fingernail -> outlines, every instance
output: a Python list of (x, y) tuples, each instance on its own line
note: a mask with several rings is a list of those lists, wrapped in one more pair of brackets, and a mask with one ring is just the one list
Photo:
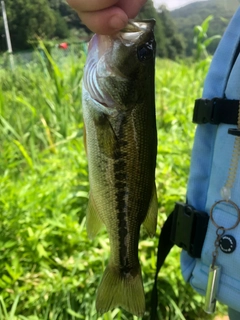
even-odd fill
[(109, 23), (110, 28), (114, 29), (115, 30), (120, 30), (124, 28), (127, 24), (128, 21), (126, 17), (126, 19), (119, 18), (121, 17), (115, 15), (110, 18)]

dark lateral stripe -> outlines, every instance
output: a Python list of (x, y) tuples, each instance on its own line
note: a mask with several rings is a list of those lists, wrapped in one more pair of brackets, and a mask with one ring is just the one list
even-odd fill
[(119, 249), (119, 254), (120, 268), (123, 273), (128, 273), (130, 269), (129, 268), (128, 251), (127, 249), (126, 238), (128, 234), (127, 218), (128, 208), (128, 204), (126, 199), (127, 191), (127, 175), (126, 168), (127, 170), (126, 155), (127, 157), (126, 149), (128, 142), (125, 138), (124, 127), (126, 123), (126, 118), (122, 118), (121, 121), (120, 129), (118, 133), (118, 138), (116, 142), (114, 153), (114, 169), (115, 191), (116, 209), (117, 215), (118, 227)]
[(128, 232), (127, 223), (127, 209), (128, 211), (126, 200), (127, 187), (126, 178), (127, 177), (126, 173), (124, 169), (126, 169), (126, 164), (123, 160), (120, 167), (119, 165), (116, 166), (115, 177), (115, 187), (116, 193), (115, 191), (116, 206), (118, 225), (119, 247), (119, 253), (120, 267), (124, 269), (126, 268), (127, 260), (127, 249), (126, 240), (125, 240)]

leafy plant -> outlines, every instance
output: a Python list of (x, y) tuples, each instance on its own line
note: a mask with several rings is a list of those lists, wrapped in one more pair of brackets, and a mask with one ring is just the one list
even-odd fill
[(207, 48), (209, 47), (214, 40), (219, 39), (222, 37), (219, 35), (214, 35), (210, 37), (209, 38), (207, 34), (209, 27), (209, 25), (214, 16), (210, 15), (203, 21), (201, 25), (198, 25), (194, 27), (194, 37), (193, 41), (195, 45), (196, 49), (195, 50), (195, 58), (198, 62), (201, 58), (207, 58), (208, 56)]
[[(83, 127), (81, 107), (81, 81), (84, 63), (84, 54), (73, 54), (56, 62), (43, 48), (44, 55), (37, 54), (35, 62), (12, 70), (0, 70), (0, 221), (0, 320), (106, 320), (119, 319), (126, 320), (137, 319), (124, 311), (117, 309), (102, 316), (95, 314), (95, 292), (109, 256), (108, 238), (104, 230), (92, 242), (88, 239), (85, 226), (85, 215), (89, 191), (87, 165), (83, 141)], [(176, 63), (165, 60), (157, 60), (156, 73), (156, 108), (158, 132), (158, 155), (156, 178), (159, 206), (158, 236), (164, 221), (173, 208), (174, 202), (185, 198), (193, 137), (195, 128), (191, 121), (193, 101), (201, 94), (202, 84), (209, 62), (201, 62), (189, 65), (185, 62)], [(180, 249), (174, 248), (159, 276), (159, 311), (163, 319), (211, 319), (202, 312), (202, 298), (193, 292), (189, 285), (185, 284), (180, 274), (179, 259)], [(150, 297), (153, 284), (156, 260), (157, 237), (149, 239), (143, 232), (139, 246), (139, 255), (142, 267), (147, 303), (146, 320), (148, 317), (151, 304)]]

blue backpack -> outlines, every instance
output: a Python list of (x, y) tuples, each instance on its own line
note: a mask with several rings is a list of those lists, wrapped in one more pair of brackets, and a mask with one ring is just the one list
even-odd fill
[(151, 319), (156, 320), (157, 296), (157, 275), (168, 253), (174, 244), (182, 248), (181, 261), (181, 268), (184, 279), (199, 293), (205, 296), (205, 304), (204, 308), (207, 313), (214, 313), (217, 300), (229, 306), (230, 313), (239, 314), (235, 319), (240, 319), (240, 204), (240, 56), (240, 7), (233, 17), (215, 53), (204, 84), (203, 97), (195, 101), (193, 120), (197, 125), (192, 155), (186, 203), (177, 203), (173, 212), (163, 226), (159, 241), (157, 268), (154, 287), (152, 294), (152, 308)]

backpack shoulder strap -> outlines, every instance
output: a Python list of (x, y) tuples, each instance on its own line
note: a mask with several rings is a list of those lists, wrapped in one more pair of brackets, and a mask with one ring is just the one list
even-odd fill
[[(208, 99), (212, 99), (216, 97), (223, 98), (230, 73), (240, 51), (240, 7), (239, 7), (228, 26), (221, 40), (215, 53), (206, 78), (204, 83), (203, 98)], [(188, 184), (188, 188), (187, 199), (189, 204), (195, 207), (199, 210), (205, 210), (207, 188), (209, 176), (208, 174), (211, 164), (213, 144), (214, 142), (217, 126), (209, 124), (205, 124), (197, 126), (191, 161), (192, 164), (190, 170), (190, 176)], [(170, 237), (173, 221), (173, 213), (171, 213), (163, 227), (159, 239), (157, 259), (157, 265), (153, 290), (152, 291), (150, 320), (157, 320), (158, 293), (157, 286), (158, 274), (169, 252), (174, 244), (170, 239)], [(199, 161), (199, 154), (207, 154), (208, 156), (202, 157), (200, 164)], [(197, 178), (201, 175), (201, 179)], [(196, 183), (198, 184), (196, 188)]]
[[(211, 169), (212, 154), (214, 149), (213, 147), (218, 126), (210, 124), (202, 124), (197, 126), (192, 152), (191, 161), (190, 172), (187, 191), (187, 197), (188, 203), (199, 210), (204, 211), (206, 203), (209, 180), (209, 173)], [(240, 51), (240, 7), (239, 7), (229, 24), (221, 40), (215, 53), (205, 80), (203, 94), (203, 99), (223, 98), (230, 73), (233, 66)], [(209, 155), (207, 156), (200, 156), (202, 155)]]

